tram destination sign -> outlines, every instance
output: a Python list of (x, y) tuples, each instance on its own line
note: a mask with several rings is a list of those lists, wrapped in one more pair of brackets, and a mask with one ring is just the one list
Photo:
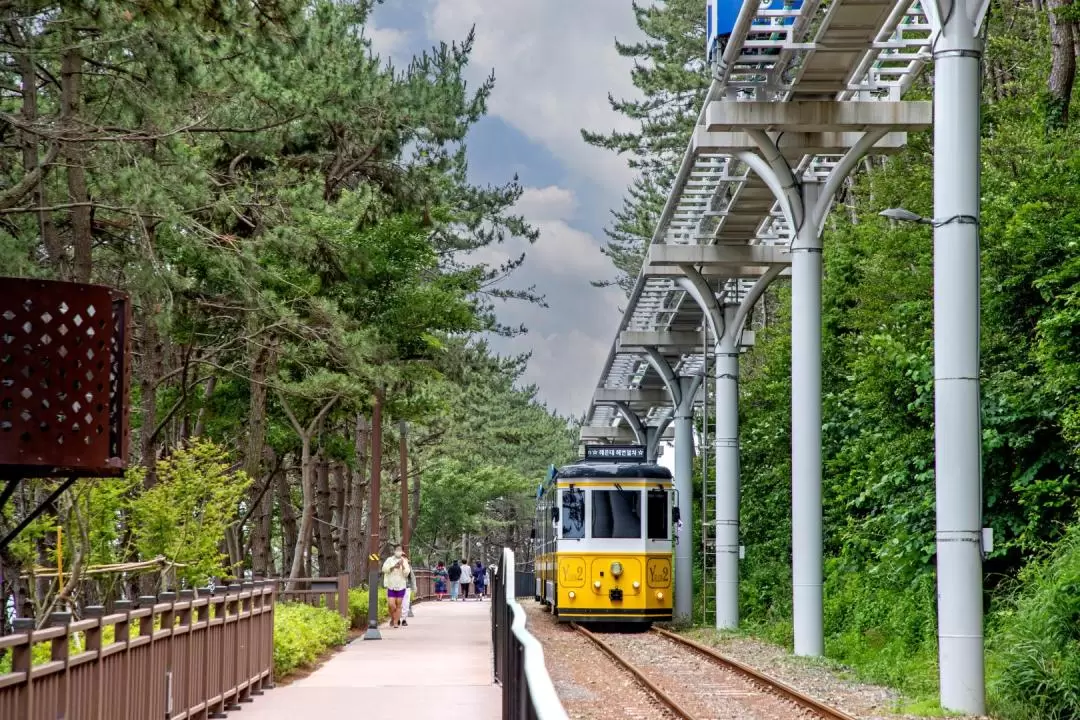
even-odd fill
[(646, 447), (642, 445), (585, 445), (585, 460), (602, 460), (612, 462), (637, 462), (644, 463), (647, 459)]

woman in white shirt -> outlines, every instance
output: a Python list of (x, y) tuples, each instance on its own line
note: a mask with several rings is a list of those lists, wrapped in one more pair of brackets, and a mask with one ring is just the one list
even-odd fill
[(403, 557), (403, 549), (398, 545), (394, 551), (394, 555), (385, 561), (382, 568), (383, 582), (387, 592), (387, 596), (390, 613), (390, 627), (395, 628), (400, 626), (402, 601), (407, 591), (408, 583), (407, 579), (411, 571), (411, 567), (407, 559)]
[(462, 600), (464, 601), (468, 599), (469, 591), (469, 587), (472, 582), (472, 569), (470, 565), (466, 560), (461, 560), (461, 572)]

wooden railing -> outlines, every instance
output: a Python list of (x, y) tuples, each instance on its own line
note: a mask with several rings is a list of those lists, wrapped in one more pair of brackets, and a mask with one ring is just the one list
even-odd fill
[(349, 574), (344, 574), (333, 577), (299, 578), (291, 581), (287, 579), (273, 579), (278, 589), (277, 602), (288, 602), (301, 603), (333, 610), (339, 613), (345, 618), (349, 618), (348, 594), (349, 590)]
[[(272, 685), (275, 583), (261, 581), (215, 589), (211, 595), (188, 590), (141, 598), (137, 603), (117, 602), (117, 612), (107, 615), (101, 607), (85, 608), (85, 619), (72, 623), (70, 614), (56, 613), (44, 629), (17, 628), (17, 634), (0, 637), (0, 656), (11, 653), (11, 671), (0, 675), (0, 718), (16, 720), (147, 720), (158, 718), (177, 720), (212, 717), (239, 707)], [(47, 642), (49, 657), (35, 659), (34, 648)]]

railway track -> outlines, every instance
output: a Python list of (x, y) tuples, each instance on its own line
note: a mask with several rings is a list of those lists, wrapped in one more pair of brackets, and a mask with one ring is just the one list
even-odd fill
[(830, 707), (744, 664), (726, 657), (713, 649), (665, 630), (654, 629), (647, 635), (630, 636), (615, 634), (599, 635), (575, 624), (574, 629), (587, 638), (632, 675), (673, 715), (684, 720), (719, 720), (725, 718), (752, 718), (766, 720), (777, 718), (802, 718), (822, 720), (857, 720), (850, 715)]

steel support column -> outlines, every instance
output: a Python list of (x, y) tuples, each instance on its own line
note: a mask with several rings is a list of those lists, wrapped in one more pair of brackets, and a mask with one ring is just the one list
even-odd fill
[[(792, 537), (794, 647), (796, 655), (819, 656), (824, 654), (823, 629), (823, 554), (821, 446), (822, 440), (821, 364), (822, 332), (822, 243), (815, 217), (807, 217), (799, 228), (793, 245), (792, 294)], [(803, 182), (802, 187), (803, 208), (816, 208), (821, 192), (821, 183)]]
[(943, 708), (978, 715), (985, 713), (981, 532), (982, 516), (980, 400), (979, 376), (980, 280), (979, 217), (981, 44), (975, 30), (986, 3), (954, 1), (937, 5), (934, 21), (938, 33), (934, 47), (934, 212), (934, 313), (936, 518), (940, 700)]
[[(721, 629), (737, 629), (739, 622), (739, 519), (741, 484), (740, 471), (738, 413), (739, 347), (725, 332), (715, 351), (715, 425), (714, 430), (716, 479), (715, 484), (716, 502), (715, 506), (716, 524), (715, 544), (716, 560), (716, 628)], [(724, 307), (725, 320), (733, 323), (735, 307)]]
[(692, 266), (681, 266), (685, 276), (679, 283), (702, 309), (710, 330), (718, 342), (714, 367), (716, 414), (714, 431), (716, 474), (715, 490), (716, 550), (716, 627), (726, 629), (737, 628), (739, 620), (738, 588), (740, 543), (739, 532), (741, 478), (739, 455), (738, 398), (739, 352), (744, 327), (750, 312), (765, 289), (784, 269), (779, 266), (771, 268), (760, 278), (737, 306), (731, 304), (721, 307), (714, 292), (699, 272)]
[[(674, 484), (677, 494), (679, 511), (685, 525), (693, 518), (692, 510), (693, 491), (692, 482), (694, 449), (693, 428), (694, 400), (703, 377), (677, 377), (669, 363), (656, 348), (646, 348), (646, 356), (650, 364), (663, 380), (670, 396), (673, 407), (675, 457), (674, 462)], [(674, 566), (675, 580), (674, 615), (677, 620), (689, 620), (692, 613), (693, 579), (693, 557), (692, 544), (693, 532), (676, 535)]]
[(738, 154), (772, 190), (795, 234), (792, 244), (793, 259), (792, 272), (792, 464), (793, 602), (795, 655), (820, 656), (824, 654), (822, 585), (823, 571), (822, 478), (821, 463), (821, 347), (822, 229), (836, 191), (858, 161), (888, 132), (888, 128), (880, 127), (864, 133), (836, 164), (824, 182), (796, 178), (771, 137), (761, 129), (747, 131), (758, 146), (760, 153), (745, 152)]

